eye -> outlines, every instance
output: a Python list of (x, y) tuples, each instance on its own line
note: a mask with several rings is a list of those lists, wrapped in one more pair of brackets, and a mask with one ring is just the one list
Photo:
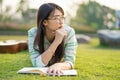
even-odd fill
[(63, 16), (55, 16), (50, 18), (49, 16), (48, 20), (58, 20), (56, 21), (64, 20), (66, 18)]
[(60, 17), (55, 17), (55, 19), (60, 19)]
[(64, 20), (66, 18), (62, 16), (62, 17), (59, 16), (54, 18), (57, 20), (62, 20), (60, 19)]

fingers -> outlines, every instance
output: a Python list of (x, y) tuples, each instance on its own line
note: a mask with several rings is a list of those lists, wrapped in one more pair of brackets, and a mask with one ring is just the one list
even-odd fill
[(56, 33), (62, 34), (60, 35), (66, 37), (67, 36), (67, 32), (62, 28), (59, 28), (61, 29), (56, 30)]
[(58, 43), (56, 44), (60, 44), (67, 35), (67, 32), (63, 29), (62, 28), (55, 31), (55, 40), (54, 41)]
[(57, 76), (55, 75), (59, 76), (63, 74), (61, 70), (54, 70), (53, 72), (53, 76)]
[(59, 70), (55, 72), (57, 73), (56, 74), (59, 76), (60, 76), (64, 73), (60, 70)]
[(51, 76), (59, 76), (63, 74), (64, 73), (60, 70), (54, 69), (48, 69), (47, 74)]

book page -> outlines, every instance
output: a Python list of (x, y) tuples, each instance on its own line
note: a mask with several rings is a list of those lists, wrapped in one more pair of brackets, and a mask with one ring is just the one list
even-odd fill
[[(21, 69), (16, 73), (27, 73), (40, 74), (45, 75), (43, 76), (47, 75), (47, 70), (48, 68), (47, 67), (41, 68), (40, 67), (36, 68), (30, 67), (26, 67)], [(61, 71), (64, 73), (60, 75), (63, 75), (61, 76), (66, 75), (71, 75), (72, 76), (77, 75), (77, 71), (74, 69), (70, 70), (65, 70)], [(51, 73), (51, 75), (52, 75), (52, 74)], [(56, 73), (56, 75), (57, 75), (57, 74)]]

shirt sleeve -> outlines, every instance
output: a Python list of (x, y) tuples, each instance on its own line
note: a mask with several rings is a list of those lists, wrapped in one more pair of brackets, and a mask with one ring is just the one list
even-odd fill
[(41, 56), (38, 51), (36, 51), (33, 47), (35, 37), (36, 33), (35, 35), (36, 31), (35, 33), (34, 29), (30, 29), (28, 32), (28, 47), (30, 55), (31, 61), (34, 67), (42, 67), (46, 65), (42, 62), (42, 60)]
[(67, 33), (67, 37), (65, 41), (65, 49), (64, 62), (66, 62), (70, 63), (72, 68), (74, 68), (74, 65), (76, 57), (76, 56), (77, 42), (74, 29), (72, 29)]

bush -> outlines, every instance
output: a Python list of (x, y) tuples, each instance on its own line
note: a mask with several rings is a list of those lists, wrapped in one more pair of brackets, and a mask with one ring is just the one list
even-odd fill
[(76, 33), (96, 33), (96, 30), (93, 28), (89, 26), (73, 26), (74, 30), (75, 28)]

